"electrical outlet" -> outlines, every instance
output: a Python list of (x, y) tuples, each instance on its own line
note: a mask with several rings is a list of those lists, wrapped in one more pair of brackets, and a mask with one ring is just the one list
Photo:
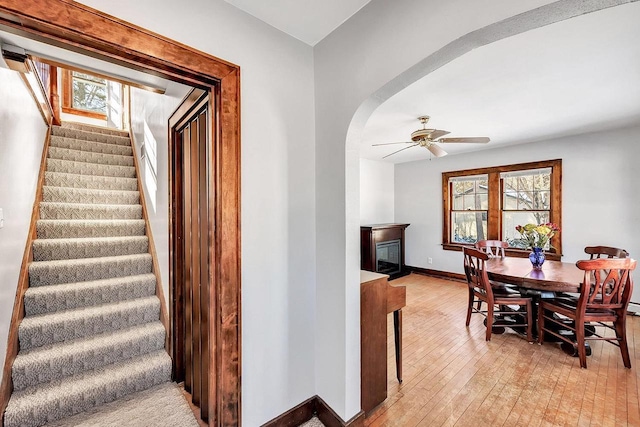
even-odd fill
[(430, 256), (428, 259), (428, 264), (432, 264), (433, 262), (433, 260)]

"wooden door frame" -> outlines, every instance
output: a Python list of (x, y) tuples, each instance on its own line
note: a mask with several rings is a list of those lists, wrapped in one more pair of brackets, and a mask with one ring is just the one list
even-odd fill
[[(210, 336), (216, 344), (210, 354), (210, 366), (216, 377), (210, 374), (209, 426), (241, 425), (240, 386), (241, 350), (240, 289), (240, 68), (232, 64), (82, 4), (66, 0), (0, 0), (0, 29), (139, 70), (158, 74), (173, 80), (210, 91), (215, 98), (214, 107), (210, 113), (210, 128), (215, 156), (212, 160), (209, 183), (214, 194), (211, 209), (212, 223), (217, 224), (212, 231), (210, 287), (213, 311), (210, 315)], [(4, 379), (0, 396), (7, 399), (11, 381)], [(17, 335), (9, 340), (17, 340)]]

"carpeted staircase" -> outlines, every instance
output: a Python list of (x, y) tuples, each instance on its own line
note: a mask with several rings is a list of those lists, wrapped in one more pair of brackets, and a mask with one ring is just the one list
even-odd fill
[(37, 223), (37, 239), (33, 244), (33, 261), (29, 267), (29, 286), (24, 299), (25, 317), (19, 325), (20, 350), (12, 368), (13, 392), (5, 414), (5, 427), (39, 426), (104, 404), (169, 381), (171, 373), (171, 361), (164, 348), (165, 330), (159, 319), (161, 302), (155, 293), (156, 282), (142, 214), (131, 143), (126, 132), (73, 124), (53, 128), (49, 151), (39, 219)]

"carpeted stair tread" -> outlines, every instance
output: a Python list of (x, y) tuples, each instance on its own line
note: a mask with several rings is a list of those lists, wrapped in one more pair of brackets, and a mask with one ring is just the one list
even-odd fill
[(105, 176), (85, 175), (71, 173), (53, 172), (47, 171), (45, 174), (45, 185), (55, 187), (85, 188), (90, 189), (115, 190), (135, 191), (138, 190), (137, 178), (129, 178)]
[(55, 159), (49, 158), (47, 161), (47, 171), (52, 172), (58, 172), (85, 175), (104, 176), (131, 178), (136, 178), (135, 166), (102, 165), (101, 164), (82, 162), (78, 162), (67, 160)]
[(143, 391), (130, 394), (118, 400), (53, 423), (47, 424), (47, 427), (137, 427), (143, 426), (164, 427), (198, 427), (199, 425), (179, 386), (175, 383), (167, 382)]
[(164, 326), (160, 321), (156, 321), (113, 332), (104, 333), (66, 342), (53, 344), (24, 351), (17, 356), (12, 367), (12, 377), (14, 390), (20, 390), (40, 384), (98, 368), (162, 349), (165, 343), (165, 331)]
[(88, 189), (78, 188), (58, 187), (42, 186), (42, 202), (49, 202), (72, 203), (80, 203), (131, 205), (140, 203), (139, 191), (106, 190)]
[(43, 261), (67, 259), (93, 258), (136, 254), (148, 252), (148, 237), (144, 235), (140, 236), (107, 237), (93, 238), (40, 239), (33, 240), (33, 255), (34, 261)]
[(72, 203), (46, 202), (40, 202), (40, 218), (43, 219), (142, 219), (142, 206), (139, 204), (126, 205), (122, 204), (115, 205), (111, 204), (94, 204)]
[(73, 150), (106, 154), (110, 154), (126, 156), (133, 156), (132, 148), (129, 146), (110, 144), (97, 142), (87, 141), (79, 139), (75, 139), (58, 136), (52, 136), (50, 143), (50, 147), (54, 147)]
[(119, 136), (124, 137), (129, 137), (129, 132), (125, 130), (116, 129), (102, 126), (91, 125), (82, 123), (72, 122), (63, 122), (61, 128), (82, 130), (95, 133), (99, 133)]
[(130, 327), (159, 320), (160, 302), (157, 296), (143, 298), (94, 307), (83, 308), (28, 317), (24, 318), (18, 328), (20, 351), (93, 335)]
[(35, 287), (104, 279), (150, 273), (152, 269), (152, 259), (150, 254), (134, 254), (120, 256), (64, 260), (36, 261), (29, 264), (29, 286)]
[[(170, 381), (171, 361), (164, 348), (166, 331), (160, 319), (161, 302), (156, 294), (157, 280), (145, 228), (132, 146), (127, 132), (75, 123), (64, 123), (61, 127), (53, 126), (36, 229), (37, 238), (32, 244), (33, 260), (28, 266), (29, 286), (24, 295), (24, 317), (18, 325), (19, 352), (12, 366), (13, 391), (3, 419), (5, 427), (36, 426), (59, 420), (62, 426), (75, 425), (73, 420), (64, 418), (92, 408), (100, 418), (104, 404)], [(179, 425), (189, 425), (192, 416), (187, 404), (185, 422)], [(113, 427), (123, 427), (119, 420)]]
[(126, 360), (119, 363), (51, 382), (47, 384), (14, 392), (9, 402), (5, 415), (5, 427), (32, 427), (39, 426), (47, 422), (54, 421), (118, 399), (128, 394), (144, 390), (160, 383), (170, 381), (171, 369), (171, 361), (164, 349), (153, 353)]
[(93, 163), (105, 165), (134, 166), (134, 160), (132, 156), (127, 156), (112, 154), (105, 154), (87, 151), (74, 150), (65, 148), (53, 147), (53, 146), (48, 149), (48, 157), (51, 159), (57, 159), (81, 162)]
[(135, 275), (98, 280), (60, 284), (53, 286), (30, 287), (25, 291), (24, 302), (26, 316), (32, 316), (61, 311), (108, 304), (151, 296), (155, 295), (156, 279), (154, 274), (148, 272), (147, 274)]
[(145, 220), (37, 220), (37, 239), (76, 238), (103, 237), (134, 236), (140, 236), (145, 235)]
[(79, 139), (88, 141), (105, 143), (128, 146), (131, 145), (129, 137), (99, 133), (77, 129), (73, 129), (62, 127), (52, 127), (52, 135), (65, 137), (75, 139)]

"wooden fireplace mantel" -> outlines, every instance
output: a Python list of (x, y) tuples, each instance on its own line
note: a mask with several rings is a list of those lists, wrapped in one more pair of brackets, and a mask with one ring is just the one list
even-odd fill
[(411, 224), (405, 223), (385, 223), (381, 224), (365, 225), (361, 226), (361, 269), (363, 270), (376, 272), (376, 244), (389, 241), (400, 240), (400, 272), (390, 275), (390, 279), (394, 279), (402, 276), (408, 274), (405, 262), (405, 229)]

